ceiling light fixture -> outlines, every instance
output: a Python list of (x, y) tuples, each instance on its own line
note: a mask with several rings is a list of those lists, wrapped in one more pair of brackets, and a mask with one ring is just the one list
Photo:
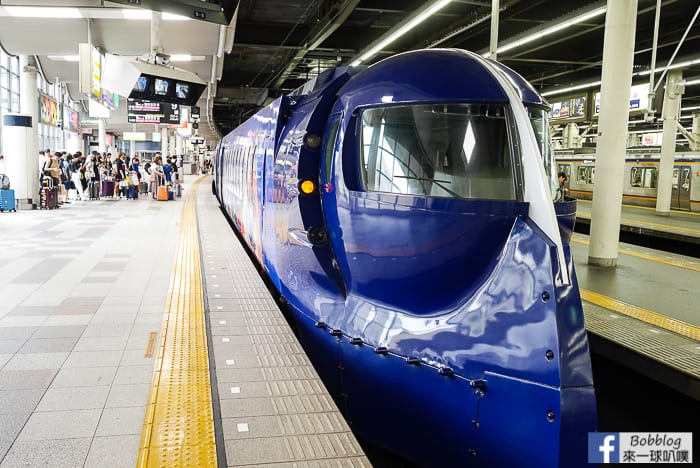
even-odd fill
[[(563, 22), (529, 35), (497, 48), (497, 53), (505, 52), (516, 48), (528, 43), (563, 30), (575, 25), (604, 14), (608, 7), (600, 7), (598, 8)], [(487, 58), (491, 55), (489, 51), (481, 55)]]
[(152, 15), (151, 16), (151, 11), (147, 10), (137, 9), (122, 9), (121, 12), (125, 19), (134, 20), (150, 20)]
[[(152, 17), (152, 13), (150, 10), (136, 9), (122, 9), (121, 12), (122, 16), (126, 19), (135, 20), (150, 20)], [(170, 13), (162, 13), (162, 19), (166, 21), (189, 21), (190, 18), (183, 16)]]
[(6, 6), (3, 7), (8, 14), (14, 17), (33, 18), (59, 18), (63, 19), (72, 18), (82, 18), (80, 11), (76, 8), (48, 7), (36, 7), (14, 6)]
[[(545, 97), (553, 95), (560, 94), (583, 89), (597, 87), (601, 85), (601, 81), (590, 82), (559, 89), (552, 89), (540, 94)], [(700, 63), (700, 59), (695, 59), (673, 64), (667, 68), (672, 69), (687, 68)], [(700, 78), (693, 78), (693, 79), (685, 82), (685, 86), (690, 86), (700, 84)], [(635, 77), (649, 75), (650, 71), (646, 70), (647, 71), (636, 72), (631, 76)], [(665, 68), (665, 65), (656, 69), (658, 70)]]
[(49, 55), (48, 58), (49, 60), (56, 61), (79, 62), (79, 55)]
[(602, 82), (600, 81), (591, 82), (578, 85), (571, 86), (566, 88), (556, 89), (542, 93), (540, 94), (545, 97), (552, 95), (566, 93), (572, 91), (600, 86)]
[(187, 54), (174, 54), (170, 55), (170, 62), (183, 62), (200, 61), (204, 61), (206, 57), (202, 55), (195, 55), (195, 56)]
[(452, 0), (439, 0), (421, 13), (416, 16), (375, 45), (361, 55), (360, 58), (352, 62), (351, 66), (357, 66), (368, 59), (375, 55), (385, 47), (395, 41), (406, 33), (449, 4)]

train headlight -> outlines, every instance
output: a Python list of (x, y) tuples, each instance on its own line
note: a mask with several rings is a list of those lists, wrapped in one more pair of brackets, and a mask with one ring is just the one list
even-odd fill
[(319, 147), (321, 143), (321, 139), (318, 135), (311, 133), (307, 133), (306, 135), (305, 133), (303, 140), (305, 145), (311, 149), (315, 149)]
[(315, 190), (315, 184), (313, 181), (309, 180), (305, 180), (300, 183), (299, 187), (301, 192), (307, 195), (312, 194)]

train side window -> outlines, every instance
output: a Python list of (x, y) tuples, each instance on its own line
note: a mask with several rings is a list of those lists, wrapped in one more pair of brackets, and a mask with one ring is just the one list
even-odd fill
[(638, 166), (631, 167), (630, 178), (630, 184), (632, 187), (649, 188), (657, 188), (658, 173), (657, 168)]
[(595, 172), (595, 166), (579, 166), (577, 169), (577, 184), (594, 184)]
[(678, 190), (679, 182), (680, 169), (678, 168), (674, 168), (673, 170), (672, 183), (672, 189), (674, 190)]
[(361, 114), (361, 155), (362, 181), (365, 189), (369, 191), (451, 198), (516, 200), (505, 106), (501, 104), (436, 104), (431, 105), (397, 106), (367, 109)]
[(337, 134), (338, 127), (341, 120), (338, 115), (331, 125), (327, 135), (326, 141), (326, 145), (324, 157), (325, 173), (326, 181), (330, 183), (332, 165)]
[(682, 180), (681, 185), (682, 190), (686, 192), (690, 190), (690, 177), (691, 173), (690, 168), (683, 168)]

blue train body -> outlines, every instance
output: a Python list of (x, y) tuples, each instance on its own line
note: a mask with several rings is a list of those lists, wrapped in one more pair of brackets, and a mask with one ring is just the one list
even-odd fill
[(404, 53), (363, 69), (341, 68), (328, 71), (294, 95), (281, 97), (224, 138), (217, 151), (214, 192), (294, 315), (303, 346), (357, 435), (424, 466), (564, 466), (587, 464), (587, 433), (596, 429), (595, 397), (581, 302), (568, 243), (573, 222), (571, 201), (553, 209), (535, 124), (545, 122), (542, 99), (521, 77), (505, 67), (462, 50), (429, 50)]

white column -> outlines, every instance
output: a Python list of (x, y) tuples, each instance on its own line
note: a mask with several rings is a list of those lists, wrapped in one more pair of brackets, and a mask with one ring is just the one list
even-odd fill
[(161, 132), (161, 155), (166, 155), (168, 152), (168, 131), (167, 127), (165, 127), (160, 130)]
[(25, 168), (20, 172), (26, 176), (26, 198), (20, 202), (17, 192), (16, 194), (18, 207), (24, 209), (31, 209), (36, 208), (38, 202), (39, 180), (39, 175), (38, 146), (39, 142), (38, 125), (38, 100), (37, 69), (33, 57), (22, 55), (19, 62), (20, 68), (20, 110), (22, 114), (31, 116), (32, 121), (31, 136), (27, 143), (25, 160), (26, 162)]
[(106, 146), (106, 123), (105, 119), (101, 118), (98, 121), (98, 150), (100, 153), (104, 153), (107, 151)]
[(173, 156), (176, 152), (176, 142), (178, 137), (177, 134), (176, 129), (175, 132), (169, 136), (169, 145), (168, 154)]
[(596, 171), (595, 188), (593, 196), (588, 264), (606, 267), (617, 266), (619, 229), (621, 215), (622, 195), (629, 110), (629, 100), (631, 84), (637, 7), (637, 0), (608, 0), (605, 26), (602, 69), (601, 102), (596, 158)]
[(176, 140), (176, 148), (175, 152), (172, 156), (181, 156), (183, 153), (183, 148), (184, 146), (182, 137), (178, 136)]
[(662, 113), (663, 123), (662, 143), (660, 159), (660, 168), (658, 177), (656, 215), (669, 216), (673, 181), (673, 170), (675, 153), (677, 126), (680, 112), (681, 98), (684, 88), (681, 70), (670, 70), (667, 76)]
[(135, 140), (131, 140), (130, 143), (129, 147), (130, 149), (130, 158), (134, 158), (136, 155), (136, 142)]
[(695, 140), (689, 141), (690, 150), (694, 151), (700, 151), (700, 113), (694, 113), (693, 116), (691, 134), (694, 139)]

